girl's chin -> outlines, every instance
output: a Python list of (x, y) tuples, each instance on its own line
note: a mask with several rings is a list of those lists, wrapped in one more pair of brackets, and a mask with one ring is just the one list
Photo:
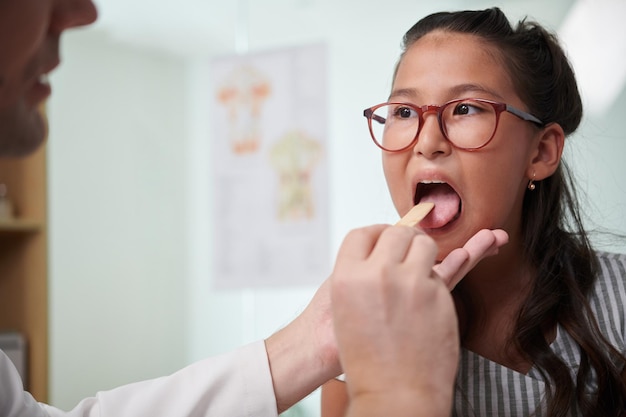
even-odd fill
[(473, 235), (468, 236), (457, 234), (450, 234), (446, 235), (430, 235), (435, 241), (439, 247), (439, 251), (437, 257), (437, 262), (440, 262), (446, 257), (455, 249), (462, 248)]

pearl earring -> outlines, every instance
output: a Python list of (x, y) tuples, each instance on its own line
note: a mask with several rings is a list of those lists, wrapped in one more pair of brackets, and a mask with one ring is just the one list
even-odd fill
[(535, 172), (533, 172), (533, 178), (529, 181), (528, 186), (527, 185), (528, 190), (533, 191), (536, 189), (536, 186), (534, 182), (535, 178)]

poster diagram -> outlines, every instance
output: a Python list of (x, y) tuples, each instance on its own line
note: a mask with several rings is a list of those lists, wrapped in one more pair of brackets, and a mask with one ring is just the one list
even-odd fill
[(226, 108), (228, 114), (227, 119), (231, 149), (235, 154), (253, 153), (259, 150), (261, 133), (259, 126), (262, 107), (271, 91), (269, 79), (252, 66), (245, 65), (235, 69), (219, 87), (217, 94), (218, 102)]
[(306, 136), (306, 133), (295, 130), (288, 133), (276, 142), (271, 149), (270, 158), (270, 163), (277, 175), (279, 184), (277, 192), (278, 196), (276, 211), (280, 221), (287, 221), (294, 219), (311, 219), (315, 217), (315, 198), (312, 187), (311, 178), (321, 155), (321, 147), (319, 142)]
[(215, 286), (219, 288), (251, 288), (319, 285), (329, 274), (328, 176), (327, 157), (328, 118), (327, 93), (327, 53), (324, 45), (310, 45), (254, 54), (229, 56), (216, 59), (211, 64), (212, 96), (211, 125), (211, 145), (214, 185), (213, 235)]

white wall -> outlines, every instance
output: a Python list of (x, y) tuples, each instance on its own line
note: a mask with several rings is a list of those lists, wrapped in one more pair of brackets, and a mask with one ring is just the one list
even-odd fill
[(626, 121), (623, 116), (626, 112), (626, 89), (624, 89), (609, 111), (603, 115), (586, 115), (580, 128), (572, 137), (567, 140), (565, 158), (576, 178), (584, 220), (594, 243), (599, 249), (611, 251), (626, 252), (626, 170), (624, 159), (626, 155)]
[(184, 173), (186, 141), (185, 134), (184, 65), (151, 51), (144, 51), (113, 43), (99, 32), (75, 32), (65, 39), (63, 50), (66, 61), (52, 79), (54, 93), (49, 105), (50, 126), (49, 145), (50, 311), (50, 385), (52, 402), (66, 408), (76, 404), (78, 399), (117, 385), (174, 371), (186, 363), (186, 262), (185, 197), (187, 193)]
[[(63, 67), (52, 77), (54, 92), (50, 105), (50, 193), (51, 401), (67, 409), (83, 397), (121, 383), (168, 373), (194, 360), (227, 350), (266, 336), (293, 318), (313, 294), (314, 288), (288, 288), (260, 291), (212, 291), (210, 274), (211, 192), (208, 144), (211, 129), (208, 124), (209, 54), (203, 51), (186, 58), (113, 42), (101, 31), (92, 29), (69, 34), (65, 39)], [(380, 155), (368, 136), (362, 109), (384, 100), (389, 91), (392, 69), (398, 55), (401, 36), (420, 16), (445, 6), (398, 1), (385, 2), (320, 2), (321, 7), (278, 18), (259, 3), (251, 3), (249, 51), (324, 40), (330, 46), (330, 152), (331, 255), (350, 228), (395, 219), (380, 167)], [(611, 117), (589, 120), (571, 142), (570, 159), (590, 199), (586, 209), (601, 226), (626, 233), (624, 176), (625, 130), (619, 115), (626, 111), (624, 93)], [(502, 3), (514, 18), (532, 12), (556, 28), (563, 10), (547, 10), (544, 1)], [(298, 412), (319, 415), (317, 393), (305, 402)], [(450, 8), (467, 7), (466, 2), (446, 2)], [(622, 244), (610, 240), (613, 249)]]

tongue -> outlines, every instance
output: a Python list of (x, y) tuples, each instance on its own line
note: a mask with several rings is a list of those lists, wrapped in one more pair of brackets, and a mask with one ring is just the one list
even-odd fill
[(452, 188), (445, 184), (437, 184), (439, 185), (428, 186), (420, 199), (419, 203), (424, 202), (431, 202), (435, 204), (434, 208), (425, 219), (420, 222), (420, 227), (427, 229), (431, 229), (440, 228), (446, 225), (455, 218), (459, 211), (460, 201), (460, 197)]

